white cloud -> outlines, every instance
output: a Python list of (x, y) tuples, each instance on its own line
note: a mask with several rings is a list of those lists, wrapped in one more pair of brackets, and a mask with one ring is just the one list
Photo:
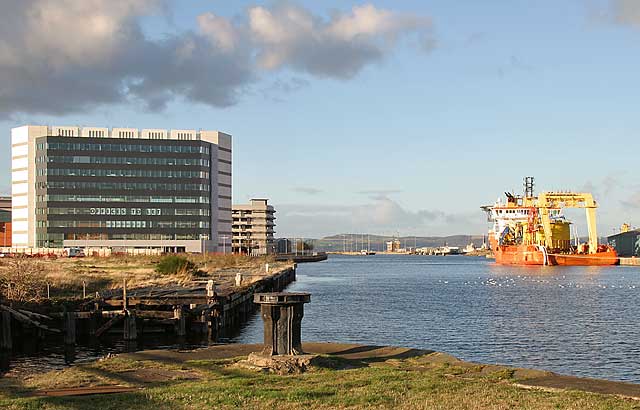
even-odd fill
[(258, 64), (265, 69), (277, 69), (285, 66), (310, 73), (314, 75), (339, 78), (350, 78), (359, 72), (365, 65), (382, 59), (388, 54), (400, 36), (411, 33), (417, 34), (424, 44), (430, 42), (432, 24), (429, 18), (379, 9), (372, 5), (355, 6), (348, 14), (336, 14), (327, 20), (319, 18), (302, 8), (291, 4), (282, 4), (270, 9), (263, 7), (254, 7), (249, 10), (249, 27), (253, 41), (258, 51)]
[(267, 70), (283, 69), (315, 76), (343, 79), (353, 77), (366, 66), (387, 57), (401, 37), (415, 35), (428, 42), (431, 35), (431, 24), (428, 18), (393, 12), (368, 5), (354, 7), (351, 11), (323, 18), (289, 2), (271, 7), (251, 7), (244, 16), (231, 20), (209, 12), (198, 16), (195, 29), (153, 40), (144, 34), (140, 21), (142, 17), (164, 10), (165, 0), (3, 0), (0, 18), (0, 115), (23, 113), (59, 114), (87, 110), (96, 105), (140, 101), (151, 109), (161, 109), (168, 102), (176, 98), (222, 107), (236, 103), (240, 95)]
[(198, 22), (198, 26), (201, 32), (211, 40), (214, 46), (229, 53), (238, 47), (241, 40), (241, 33), (225, 18), (217, 16), (212, 13), (206, 13), (197, 17)]

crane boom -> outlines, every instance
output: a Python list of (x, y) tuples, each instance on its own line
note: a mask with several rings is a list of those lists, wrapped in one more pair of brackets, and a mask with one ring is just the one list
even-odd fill
[(538, 195), (538, 207), (540, 210), (540, 216), (543, 227), (545, 238), (545, 244), (548, 248), (552, 248), (552, 235), (549, 209), (574, 208), (583, 208), (586, 212), (587, 225), (589, 238), (588, 242), (590, 254), (596, 254), (598, 246), (598, 240), (596, 222), (596, 211), (597, 205), (591, 193), (553, 192), (545, 192)]

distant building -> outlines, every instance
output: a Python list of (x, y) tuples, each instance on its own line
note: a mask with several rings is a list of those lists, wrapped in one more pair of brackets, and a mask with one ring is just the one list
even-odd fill
[(106, 248), (122, 250), (151, 249), (167, 252), (193, 252), (222, 251), (222, 237), (231, 237), (231, 184), (232, 136), (218, 131), (118, 128), (39, 126), (28, 125), (11, 129), (12, 163), (12, 234), (13, 248), (50, 248), (73, 247)]
[(631, 231), (628, 226), (626, 231), (624, 230), (618, 234), (612, 235), (607, 238), (608, 242), (616, 251), (620, 257), (640, 257), (640, 229), (632, 230)]
[(272, 205), (268, 205), (268, 199), (252, 199), (248, 205), (233, 205), (232, 210), (232, 216), (233, 220), (232, 229), (233, 234), (232, 245), (233, 252), (251, 255), (262, 255), (275, 253), (274, 233), (275, 223), (275, 210)]
[(0, 197), (0, 247), (10, 247), (12, 243), (11, 239), (12, 235), (11, 212), (11, 197)]
[(276, 241), (276, 252), (279, 254), (286, 254), (293, 253), (294, 251), (292, 243), (292, 241), (286, 238), (281, 238)]
[(399, 252), (401, 247), (401, 243), (399, 239), (395, 238), (394, 239), (386, 242), (386, 251), (389, 252)]

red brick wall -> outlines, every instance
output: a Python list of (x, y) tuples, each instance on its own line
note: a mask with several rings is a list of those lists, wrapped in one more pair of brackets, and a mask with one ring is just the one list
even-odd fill
[[(11, 223), (7, 222), (8, 223), (0, 222), (0, 247), (10, 247), (12, 239), (11, 240), (12, 234)], [(5, 240), (6, 237), (6, 242)]]

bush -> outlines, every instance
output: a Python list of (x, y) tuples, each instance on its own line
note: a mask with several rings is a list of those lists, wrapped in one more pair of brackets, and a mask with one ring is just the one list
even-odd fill
[(11, 258), (7, 264), (7, 270), (0, 273), (0, 299), (4, 298), (10, 300), (24, 302), (40, 302), (43, 298), (43, 294), (46, 289), (46, 280), (42, 270), (41, 262), (30, 259), (22, 258)]
[(163, 274), (176, 274), (181, 273), (181, 274), (190, 272), (195, 269), (195, 264), (184, 257), (176, 255), (165, 256), (156, 266), (156, 272)]

